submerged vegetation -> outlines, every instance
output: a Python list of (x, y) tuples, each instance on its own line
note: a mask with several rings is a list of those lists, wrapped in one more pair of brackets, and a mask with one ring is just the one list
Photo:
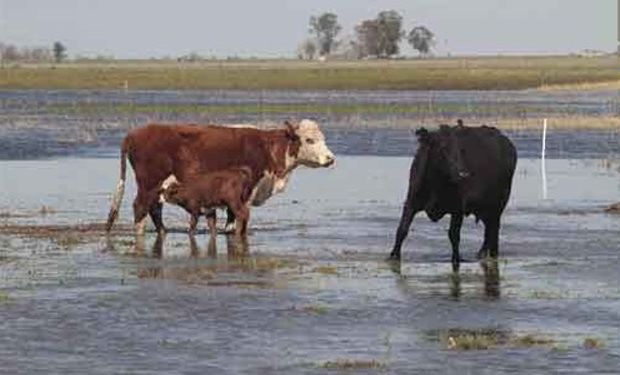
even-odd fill
[(620, 80), (620, 61), (615, 57), (586, 58), (567, 56), (551, 57), (478, 57), (401, 60), (333, 61), (253, 60), (178, 62), (173, 60), (149, 61), (73, 62), (60, 65), (44, 64), (17, 64), (0, 69), (0, 89), (172, 89), (187, 90), (210, 89), (246, 89), (250, 90), (273, 89), (391, 89), (426, 90), (465, 90), (520, 89), (567, 85), (583, 85)]

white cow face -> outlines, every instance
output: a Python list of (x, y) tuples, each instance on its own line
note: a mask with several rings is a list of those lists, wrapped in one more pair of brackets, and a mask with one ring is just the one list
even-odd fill
[(322, 167), (327, 167), (331, 165), (335, 162), (335, 155), (330, 151), (325, 142), (325, 138), (318, 125), (315, 121), (304, 119), (295, 127), (295, 133), (299, 138), (300, 142), (300, 146), (296, 163), (313, 168)]

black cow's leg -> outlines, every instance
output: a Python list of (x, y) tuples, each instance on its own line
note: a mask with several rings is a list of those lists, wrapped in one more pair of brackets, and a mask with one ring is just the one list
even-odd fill
[(402, 244), (407, 235), (412, 221), (415, 215), (416, 211), (411, 203), (406, 202), (404, 207), (398, 228), (396, 234), (396, 238), (394, 246), (392, 251), (390, 255), (390, 259), (396, 260), (400, 260), (401, 256), (401, 250)]
[(463, 215), (459, 213), (457, 214), (451, 214), (450, 226), (449, 231), (449, 237), (452, 247), (452, 265), (454, 273), (459, 271), (460, 265), (460, 256), (459, 252), (460, 236), (460, 232), (463, 220)]
[(153, 203), (149, 210), (149, 215), (155, 227), (158, 234), (164, 234), (166, 231), (162, 218), (162, 214), (163, 204), (159, 202), (155, 202), (157, 203)]
[(483, 222), (485, 226), (484, 241), (480, 250), (478, 253), (478, 258), (481, 259), (486, 257), (487, 255), (493, 258), (497, 258), (498, 254), (498, 249), (499, 225), (499, 217), (492, 216), (494, 217), (483, 218)]
[(499, 244), (499, 240), (500, 218), (496, 216), (490, 223), (489, 239), (487, 244), (490, 257), (496, 260), (498, 256)]

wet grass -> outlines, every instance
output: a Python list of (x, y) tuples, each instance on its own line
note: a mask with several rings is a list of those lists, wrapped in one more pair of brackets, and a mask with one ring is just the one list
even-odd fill
[(291, 309), (294, 311), (300, 311), (311, 314), (318, 315), (323, 315), (327, 314), (329, 308), (325, 305), (320, 304), (316, 303), (318, 304), (313, 304), (301, 306), (293, 306)]
[(334, 361), (327, 361), (320, 365), (321, 368), (331, 370), (350, 370), (379, 369), (385, 369), (389, 366), (386, 363), (372, 359), (370, 360), (365, 360), (343, 359), (339, 359)]
[(602, 339), (594, 337), (588, 337), (584, 339), (583, 343), (583, 347), (586, 349), (600, 349), (598, 350), (605, 348), (605, 343)]
[(319, 267), (315, 267), (312, 271), (323, 275), (338, 275), (338, 271), (336, 267), (332, 266), (317, 266)]
[(619, 63), (617, 57), (584, 58), (564, 56), (520, 56), (516, 57), (477, 57), (398, 60), (344, 61), (316, 62), (285, 60), (202, 61), (193, 63), (170, 61), (116, 61), (92, 63), (86, 62), (71, 62), (58, 65), (43, 64), (35, 65), (12, 65), (0, 70), (0, 88), (7, 89), (122, 89), (126, 83), (130, 89), (247, 89), (253, 90), (268, 89), (350, 89), (472, 90), (536, 88), (572, 84), (587, 84), (620, 80)]
[(1, 291), (0, 292), (0, 303), (6, 302), (10, 300), (10, 296), (7, 292)]
[(430, 102), (407, 104), (346, 104), (342, 103), (336, 104), (311, 103), (297, 104), (232, 104), (212, 105), (190, 104), (145, 104), (123, 103), (90, 103), (78, 102), (70, 104), (58, 104), (51, 107), (50, 112), (60, 114), (73, 114), (90, 115), (97, 114), (130, 115), (154, 113), (165, 114), (189, 114), (214, 115), (237, 114), (254, 114), (258, 113), (267, 115), (274, 114), (303, 113), (345, 115), (358, 114), (372, 115), (379, 114), (446, 115), (456, 113), (468, 114), (472, 116), (479, 115), (493, 114), (501, 116), (515, 116), (525, 112), (546, 109), (533, 106), (528, 107), (502, 103), (485, 105), (477, 104), (447, 103), (434, 103)]
[(451, 329), (440, 332), (431, 332), (429, 336), (432, 340), (438, 336), (441, 344), (444, 349), (449, 350), (467, 351), (474, 350), (488, 350), (505, 347), (518, 348), (546, 347), (551, 348), (557, 344), (556, 340), (546, 337), (529, 333), (528, 334), (518, 335), (506, 330), (491, 328), (483, 328), (481, 329)]

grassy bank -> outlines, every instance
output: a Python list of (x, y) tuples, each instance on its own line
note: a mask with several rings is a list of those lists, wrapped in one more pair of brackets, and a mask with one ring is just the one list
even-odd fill
[(497, 57), (447, 58), (387, 61), (383, 60), (313, 62), (286, 60), (208, 61), (196, 62), (152, 61), (71, 62), (57, 65), (42, 64), (34, 65), (23, 64), (6, 66), (0, 70), (0, 89), (123, 89), (126, 81), (130, 89), (297, 89), (368, 89), (457, 90), (519, 89), (545, 87), (560, 85), (582, 85), (616, 81), (620, 80), (620, 60), (615, 57), (582, 58), (565, 56), (561, 57)]

